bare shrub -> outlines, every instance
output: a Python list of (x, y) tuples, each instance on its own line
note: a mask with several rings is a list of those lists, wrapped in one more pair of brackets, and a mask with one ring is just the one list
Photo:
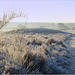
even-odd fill
[(22, 60), (22, 68), (25, 69), (25, 73), (36, 73), (37, 68), (39, 71), (38, 73), (42, 72), (41, 69), (45, 62), (45, 61), (42, 57), (38, 57), (35, 55), (28, 53), (30, 54), (26, 54)]
[(61, 45), (61, 46), (66, 48), (66, 45), (62, 42), (64, 41), (57, 41), (53, 39), (48, 39), (46, 42), (47, 45)]
[(58, 42), (53, 39), (50, 39), (45, 43), (48, 44), (52, 45), (52, 43), (54, 43)]
[(31, 44), (32, 45), (40, 45), (41, 47), (42, 43), (40, 40), (36, 39), (35, 39), (33, 40), (32, 41), (27, 43), (27, 45)]
[(13, 11), (12, 10), (9, 14), (5, 13), (4, 12), (3, 17), (0, 23), (0, 29), (7, 23), (14, 18), (19, 17), (26, 17), (26, 14), (25, 14), (21, 11), (17, 13)]

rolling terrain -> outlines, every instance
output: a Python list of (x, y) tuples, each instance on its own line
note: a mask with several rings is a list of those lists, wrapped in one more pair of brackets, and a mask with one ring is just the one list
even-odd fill
[[(33, 26), (32, 28), (27, 28), (26, 24), (25, 26), (26, 28), (20, 29), (20, 28), (16, 30), (14, 28), (12, 31), (8, 29), (11, 29), (9, 28), (13, 29), (11, 28), (13, 27), (8, 28), (8, 24), (0, 30), (0, 74), (73, 74), (75, 73), (75, 69), (74, 67), (75, 63), (74, 58), (75, 60), (75, 54), (74, 56), (75, 50), (75, 45), (74, 47), (75, 43), (75, 38), (74, 40), (75, 36), (74, 31), (73, 29), (70, 29), (74, 27), (69, 28), (71, 27), (66, 25), (60, 24), (62, 25), (58, 24), (59, 25), (55, 26), (55, 28), (58, 27), (58, 29), (53, 29), (52, 28), (50, 29), (48, 25), (48, 28), (47, 28), (43, 26), (44, 24), (39, 25), (38, 26), (37, 28)], [(54, 28), (53, 23), (52, 26)], [(30, 26), (32, 26), (31, 24)], [(7, 29), (6, 27), (7, 25)]]

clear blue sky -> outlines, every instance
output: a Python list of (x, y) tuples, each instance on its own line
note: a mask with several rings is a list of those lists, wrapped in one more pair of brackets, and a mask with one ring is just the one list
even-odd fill
[(28, 21), (31, 22), (75, 22), (75, 1), (73, 0), (1, 0), (3, 1), (0, 0), (0, 16), (2, 16), (3, 12), (7, 12), (8, 13), (10, 11), (14, 11), (19, 12), (17, 11), (21, 10), (26, 13), (28, 14)]

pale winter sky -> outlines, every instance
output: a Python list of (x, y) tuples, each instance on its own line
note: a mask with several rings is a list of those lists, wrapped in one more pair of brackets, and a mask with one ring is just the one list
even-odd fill
[(0, 18), (4, 12), (9, 13), (11, 11), (16, 11), (17, 12), (21, 10), (27, 14), (28, 14), (28, 22), (75, 22), (75, 1), (73, 0), (0, 0)]

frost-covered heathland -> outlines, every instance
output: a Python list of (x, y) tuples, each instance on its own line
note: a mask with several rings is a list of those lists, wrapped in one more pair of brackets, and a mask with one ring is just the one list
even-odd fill
[(68, 39), (70, 35), (68, 34), (61, 33), (51, 34), (38, 34), (40, 33), (34, 34), (30, 33), (26, 34), (17, 33), (13, 34), (9, 34), (3, 33), (4, 34), (0, 34), (0, 73), (3, 74), (60, 74), (69, 73), (69, 69), (71, 64), (69, 50), (68, 52), (67, 44), (65, 43), (67, 39)]

